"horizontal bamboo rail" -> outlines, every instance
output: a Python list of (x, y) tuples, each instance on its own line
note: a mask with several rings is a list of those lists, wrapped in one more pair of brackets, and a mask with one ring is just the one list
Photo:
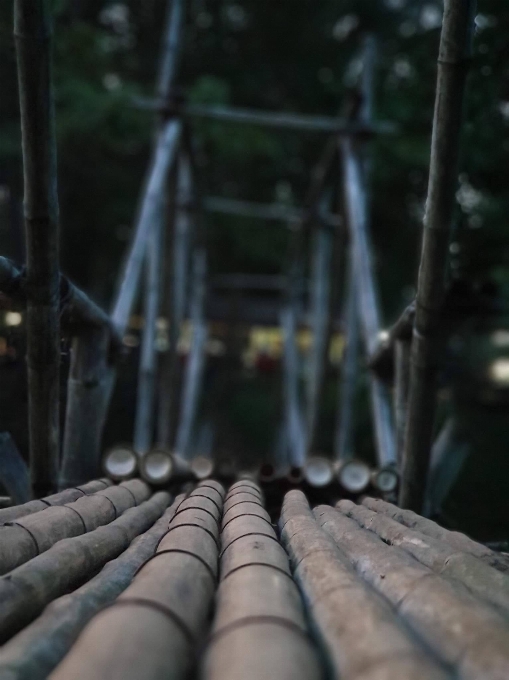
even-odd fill
[[(221, 549), (220, 568), (222, 577), (216, 598), (216, 611), (210, 639), (204, 654), (201, 676), (205, 680), (233, 680), (239, 678), (254, 680), (262, 678), (286, 678), (312, 680), (321, 678), (321, 671), (316, 653), (308, 637), (302, 604), (298, 590), (288, 571), (288, 559), (262, 506), (260, 489), (253, 484), (245, 485), (241, 483), (232, 486), (226, 498), (225, 505), (239, 512), (224, 524), (221, 536)], [(287, 569), (273, 568), (272, 559), (276, 554)], [(257, 504), (257, 514), (251, 513), (252, 503)], [(245, 561), (246, 553), (251, 557), (251, 561)], [(251, 501), (245, 502), (245, 496), (250, 496)], [(243, 562), (242, 567), (238, 563), (239, 557)]]
[(462, 584), (445, 579), (420, 563), (404, 551), (388, 546), (373, 533), (362, 528), (353, 520), (327, 506), (318, 506), (314, 511), (317, 521), (331, 536), (344, 553), (359, 575), (394, 606), (403, 620), (417, 636), (423, 639), (442, 661), (450, 665), (456, 676), (466, 680), (505, 680), (509, 666), (509, 631), (506, 620), (493, 609), (473, 597)]
[(394, 134), (397, 130), (397, 126), (390, 122), (379, 121), (372, 125), (353, 121), (324, 116), (264, 111), (244, 108), (231, 108), (223, 106), (169, 103), (136, 96), (133, 100), (133, 105), (143, 110), (166, 112), (172, 114), (178, 113), (185, 117), (209, 119), (224, 122), (257, 125), (278, 129), (283, 129), (307, 132), (319, 132), (348, 135)]
[(148, 529), (163, 513), (169, 503), (169, 495), (165, 492), (159, 492), (138, 507), (129, 509), (120, 517), (109, 524), (82, 535), (60, 541), (47, 551), (15, 569), (6, 576), (0, 578), (0, 598), (2, 605), (0, 612), (0, 641), (2, 644), (38, 616), (49, 602), (81, 585), (84, 581), (96, 574), (108, 561), (115, 558), (126, 549), (134, 538)]
[(141, 480), (131, 480), (120, 485), (106, 488), (91, 495), (84, 496), (69, 504), (51, 507), (0, 526), (0, 544), (2, 548), (0, 555), (0, 574), (4, 574), (48, 550), (56, 543), (62, 539), (80, 535), (94, 530), (100, 526), (112, 522), (126, 510), (146, 500), (150, 495), (150, 488)]
[[(164, 677), (175, 679), (186, 677), (196, 656), (196, 644), (204, 630), (216, 585), (218, 553), (218, 519), (207, 512), (208, 497), (201, 494), (209, 492), (221, 514), (222, 508), (222, 489), (208, 486), (195, 489), (186, 500), (194, 506), (183, 510), (185, 502), (180, 504), (159, 544), (153, 557), (140, 568), (132, 583), (111, 606), (95, 617), (85, 629), (67, 657), (51, 676), (52, 680), (67, 679), (82, 680), (86, 678), (97, 680), (114, 678), (154, 680)], [(115, 653), (122, 648), (122, 654)]]
[(349, 680), (364, 678), (402, 680), (444, 680), (451, 677), (408, 633), (397, 616), (377, 594), (351, 569), (345, 556), (317, 523), (303, 494), (293, 490), (285, 496), (281, 518), (283, 540), (291, 559), (295, 577), (302, 591), (315, 632), (326, 655), (332, 677), (340, 677)]
[(178, 496), (173, 504), (153, 526), (135, 539), (132, 543), (121, 555), (104, 566), (100, 573), (75, 591), (53, 601), (38, 618), (0, 649), (0, 676), (15, 677), (19, 680), (45, 680), (51, 672), (69, 651), (81, 632), (91, 619), (104, 607), (108, 606), (128, 587), (141, 565), (154, 554), (158, 543), (166, 532), (170, 521), (184, 496)]
[(6, 508), (0, 509), (0, 525), (16, 520), (22, 517), (36, 513), (52, 506), (60, 506), (77, 500), (83, 496), (92, 494), (96, 492), (111, 486), (111, 481), (107, 479), (97, 479), (77, 487), (67, 489), (56, 494), (39, 499), (30, 501), (23, 504)]
[(408, 528), (385, 515), (375, 512), (364, 506), (359, 506), (347, 500), (342, 500), (337, 505), (339, 510), (356, 521), (362, 526), (377, 534), (387, 544), (403, 549), (420, 562), (443, 576), (456, 579), (462, 583), (476, 596), (499, 608), (507, 615), (509, 614), (509, 574), (502, 573), (470, 554), (462, 552), (446, 543)]
[[(304, 215), (303, 211), (297, 208), (276, 203), (272, 204), (265, 204), (221, 197), (210, 196), (203, 199), (203, 207), (207, 212), (233, 215), (242, 217), (259, 219), (267, 221), (281, 221), (287, 228), (292, 228), (293, 224), (303, 219)], [(340, 217), (331, 213), (319, 214), (319, 219), (328, 226), (341, 227), (343, 222)]]
[(409, 528), (446, 543), (457, 550), (470, 554), (480, 559), (489, 565), (503, 572), (509, 571), (509, 557), (496, 552), (485, 546), (471, 539), (464, 534), (446, 529), (438, 524), (411, 511), (402, 509), (392, 504), (379, 499), (366, 498), (361, 502), (369, 509), (385, 515)]

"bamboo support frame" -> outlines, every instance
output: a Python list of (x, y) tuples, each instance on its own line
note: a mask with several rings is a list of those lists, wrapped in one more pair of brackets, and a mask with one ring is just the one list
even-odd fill
[(45, 0), (16, 0), (14, 4), (14, 31), (17, 54), (24, 176), (24, 204), (26, 241), (27, 353), (29, 396), (29, 430), (31, 483), (34, 495), (40, 497), (56, 490), (60, 444), (59, 421), (59, 377), (60, 355), (59, 314), (59, 243), (56, 146), (51, 76), (51, 19), (49, 3)]
[(317, 521), (343, 551), (358, 574), (391, 603), (416, 636), (422, 639), (456, 675), (467, 680), (505, 680), (509, 661), (509, 635), (506, 620), (494, 610), (470, 595), (463, 585), (445, 579), (421, 564), (405, 552), (387, 545), (373, 533), (361, 528), (356, 522), (327, 506), (318, 506), (314, 511)]
[(410, 510), (405, 510), (385, 501), (367, 497), (361, 503), (371, 510), (387, 516), (405, 526), (418, 532), (447, 544), (458, 551), (468, 553), (483, 561), (490, 566), (503, 572), (509, 572), (509, 558), (494, 551), (484, 545), (473, 540), (464, 534), (449, 530), (428, 519), (417, 514)]
[[(383, 599), (376, 594), (351, 569), (345, 556), (317, 523), (303, 494), (298, 491), (291, 491), (285, 497), (281, 519), (283, 540), (290, 556), (295, 576), (305, 600), (315, 633), (326, 656), (331, 676), (353, 680), (357, 678), (420, 680), (445, 679), (450, 677), (446, 670), (415, 641)], [(344, 620), (348, 611), (348, 622)]]
[(356, 521), (365, 528), (375, 533), (386, 543), (405, 550), (417, 560), (437, 573), (452, 579), (456, 579), (465, 585), (473, 595), (499, 609), (505, 615), (509, 615), (509, 574), (500, 572), (468, 553), (464, 553), (442, 541), (432, 538), (403, 526), (386, 515), (380, 514), (362, 505), (356, 505), (350, 501), (342, 500), (336, 505), (342, 512)]
[[(213, 517), (207, 512), (208, 492), (220, 515), (222, 508), (222, 493), (220, 487), (199, 486), (177, 509), (159, 543), (155, 553), (139, 570), (132, 583), (108, 609), (104, 610), (89, 623), (68, 655), (52, 675), (52, 680), (63, 678), (105, 680), (114, 677), (156, 679), (163, 677), (176, 679), (186, 677), (196, 656), (196, 643), (203, 631), (215, 591), (218, 555), (218, 517)], [(112, 654), (112, 650), (120, 646), (125, 651), (121, 654)]]
[(475, 8), (475, 0), (449, 0), (445, 2), (438, 61), (437, 86), (432, 138), (427, 203), (417, 289), (416, 312), (412, 345), (408, 410), (403, 462), (402, 481), (400, 489), (400, 506), (420, 511), (424, 500), (434, 422), (436, 377), (440, 351), (440, 312), (444, 298), (449, 242), (455, 199), (462, 111), (468, 60), (470, 56)]
[(2, 547), (0, 558), (0, 574), (4, 574), (50, 549), (54, 544), (63, 539), (81, 535), (113, 521), (126, 510), (146, 500), (150, 494), (148, 486), (139, 480), (131, 480), (120, 485), (108, 487), (93, 494), (84, 496), (73, 502), (63, 505), (51, 507), (0, 526), (0, 540)]
[(21, 456), (11, 435), (9, 432), (0, 432), (0, 481), (4, 489), (11, 499), (14, 504), (20, 504), (28, 502), (32, 496), (29, 473), (25, 460)]
[[(321, 672), (316, 653), (308, 638), (302, 605), (297, 587), (289, 575), (287, 558), (261, 502), (261, 491), (257, 485), (239, 483), (232, 486), (226, 498), (221, 544), (220, 568), (222, 577), (216, 598), (216, 610), (210, 638), (203, 657), (201, 677), (205, 680), (227, 680), (241, 677), (250, 680), (262, 678), (292, 678), (306, 680), (319, 680)], [(274, 560), (281, 563), (284, 569), (274, 568)], [(228, 520), (226, 512), (231, 507)]]
[(403, 454), (405, 431), (407, 419), (408, 395), (409, 388), (410, 366), (411, 342), (408, 340), (397, 339), (394, 345), (394, 364), (395, 368), (394, 375), (393, 402), (394, 408), (393, 407), (395, 426), (398, 468), (400, 468), (403, 460)]
[(45, 606), (54, 599), (78, 587), (86, 580), (92, 576), (109, 561), (123, 552), (137, 535), (145, 531), (161, 516), (169, 503), (169, 495), (165, 492), (159, 492), (136, 508), (129, 509), (120, 517), (109, 524), (82, 535), (60, 541), (47, 551), (15, 569), (7, 576), (0, 579), (0, 597), (3, 605), (0, 614), (0, 641), (4, 643), (41, 613)]
[(158, 543), (167, 530), (169, 523), (184, 496), (179, 496), (173, 504), (155, 524), (143, 534), (139, 535), (121, 555), (104, 566), (98, 575), (73, 592), (56, 599), (49, 605), (41, 616), (2, 647), (0, 651), (0, 674), (10, 674), (20, 680), (45, 680), (51, 672), (69, 651), (81, 632), (91, 619), (103, 608), (109, 605), (128, 587), (141, 565), (154, 554)]
[(69, 488), (56, 494), (39, 499), (30, 501), (21, 505), (0, 509), (0, 525), (17, 520), (18, 519), (41, 511), (52, 506), (58, 506), (73, 502), (86, 495), (89, 495), (111, 486), (111, 481), (103, 478), (89, 482), (79, 487)]

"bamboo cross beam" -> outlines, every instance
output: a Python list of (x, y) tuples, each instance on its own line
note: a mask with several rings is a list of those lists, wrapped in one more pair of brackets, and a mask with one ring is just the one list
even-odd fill
[(444, 299), (449, 243), (455, 199), (462, 111), (468, 60), (471, 53), (475, 0), (447, 0), (445, 4), (438, 60), (437, 84), (431, 146), (429, 181), (417, 291), (415, 324), (412, 344), (408, 408), (399, 503), (404, 507), (420, 511), (424, 500), (434, 423), (436, 378), (440, 354), (440, 312)]
[(509, 662), (509, 635), (506, 619), (471, 595), (463, 585), (453, 580), (445, 579), (420, 563), (407, 553), (387, 545), (375, 534), (360, 527), (357, 522), (326, 506), (318, 506), (314, 511), (318, 523), (329, 533), (357, 573), (376, 591), (393, 605), (417, 639), (422, 639), (427, 648), (433, 650), (435, 658), (450, 668), (450, 677), (481, 678), (485, 680), (504, 680)]
[(359, 678), (363, 677), (426, 680), (446, 680), (451, 677), (444, 667), (401, 624), (396, 613), (351, 569), (344, 553), (318, 524), (304, 495), (299, 491), (292, 491), (285, 495), (280, 522), (282, 539), (290, 557), (296, 579), (307, 605), (307, 612), (323, 653), (331, 678)]
[(173, 504), (155, 524), (144, 533), (140, 534), (120, 556), (107, 563), (98, 574), (78, 589), (57, 599), (32, 623), (0, 649), (0, 676), (11, 674), (20, 680), (45, 680), (69, 651), (83, 629), (100, 610), (110, 604), (129, 586), (137, 571), (155, 552), (158, 543), (166, 532), (170, 521), (184, 496), (178, 496)]
[(381, 121), (371, 124), (323, 116), (281, 112), (264, 111), (253, 109), (212, 105), (183, 104), (161, 100), (152, 100), (136, 96), (132, 101), (133, 105), (143, 110), (167, 112), (177, 112), (186, 118), (215, 120), (227, 123), (255, 125), (276, 129), (306, 132), (318, 132), (339, 135), (360, 135), (367, 136), (375, 134), (394, 134), (397, 130), (397, 126), (391, 122)]
[[(268, 221), (281, 221), (286, 228), (291, 228), (292, 222), (296, 222), (303, 219), (304, 215), (302, 210), (294, 207), (277, 204), (267, 204), (220, 197), (209, 196), (204, 199), (203, 204), (205, 210), (212, 213), (226, 214), (249, 218), (253, 218)], [(318, 215), (319, 220), (330, 226), (337, 227), (341, 226), (342, 222), (339, 216), (328, 212)]]
[(0, 597), (2, 604), (0, 615), (0, 639), (2, 643), (6, 641), (39, 615), (52, 600), (71, 591), (93, 576), (109, 561), (124, 551), (135, 537), (149, 528), (164, 513), (169, 501), (169, 495), (165, 492), (158, 492), (148, 500), (122, 514), (118, 519), (83, 535), (60, 541), (48, 550), (10, 572), (8, 576), (0, 578)]
[(14, 4), (14, 31), (17, 55), (24, 178), (24, 208), (25, 216), (27, 291), (27, 362), (28, 366), (30, 469), (33, 492), (38, 497), (56, 490), (60, 443), (59, 420), (59, 375), (60, 353), (59, 318), (59, 242), (56, 147), (51, 68), (51, 23), (50, 6), (48, 0), (16, 0)]

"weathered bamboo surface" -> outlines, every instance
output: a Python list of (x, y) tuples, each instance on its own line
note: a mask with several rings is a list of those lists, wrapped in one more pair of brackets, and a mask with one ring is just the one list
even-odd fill
[(404, 550), (388, 545), (373, 532), (362, 528), (357, 522), (329, 506), (320, 506), (314, 509), (315, 517), (324, 530), (329, 533), (360, 577), (389, 602), (417, 639), (422, 639), (436, 657), (449, 667), (456, 677), (466, 680), (502, 680), (509, 677), (509, 627), (507, 619), (495, 609), (473, 596), (463, 584), (456, 580), (445, 578), (422, 564)]
[(356, 521), (365, 528), (377, 534), (385, 543), (403, 549), (423, 564), (440, 574), (460, 581), (475, 595), (489, 602), (509, 616), (509, 575), (500, 572), (476, 557), (444, 542), (408, 528), (387, 516), (347, 500), (342, 500), (337, 505), (339, 510)]
[[(210, 482), (197, 487), (178, 507), (159, 543), (154, 556), (142, 565), (132, 583), (113, 604), (95, 617), (85, 629), (70, 653), (50, 677), (54, 680), (92, 678), (96, 680), (116, 678), (133, 679), (173, 679), (186, 677), (196, 657), (197, 645), (203, 634), (216, 586), (218, 559), (218, 534), (224, 492), (219, 484)], [(216, 509), (215, 514), (209, 511), (210, 501)]]
[(0, 611), (0, 644), (7, 640), (38, 616), (47, 604), (56, 598), (80, 586), (102, 568), (106, 562), (116, 557), (125, 550), (136, 536), (145, 531), (161, 516), (169, 503), (169, 495), (165, 492), (159, 492), (143, 503), (139, 507), (131, 508), (111, 523), (79, 536), (63, 539), (45, 552), (0, 578), (0, 600), (2, 604)]
[(16, 520), (21, 517), (39, 512), (51, 506), (58, 506), (67, 504), (77, 500), (83, 496), (95, 493), (95, 492), (109, 487), (113, 483), (108, 479), (102, 478), (87, 483), (81, 486), (70, 488), (60, 492), (44, 498), (35, 500), (19, 505), (1, 509), (0, 512), (0, 524)]
[(99, 574), (78, 589), (53, 601), (45, 610), (42, 615), (0, 649), (0, 677), (4, 680), (44, 680), (69, 651), (81, 632), (91, 619), (103, 608), (109, 605), (128, 587), (141, 565), (154, 554), (158, 543), (166, 532), (170, 521), (184, 496), (181, 495), (156, 523), (147, 531), (134, 540), (126, 551), (103, 567)]
[(495, 568), (503, 572), (509, 571), (509, 557), (496, 552), (459, 532), (449, 530), (426, 518), (410, 510), (406, 510), (385, 501), (367, 497), (361, 503), (370, 509), (387, 516), (409, 528), (446, 543), (460, 551), (473, 555)]
[(346, 557), (317, 523), (303, 494), (299, 491), (291, 491), (286, 495), (281, 516), (281, 528), (282, 538), (289, 553), (295, 577), (302, 591), (315, 632), (327, 658), (332, 677), (346, 680), (391, 678), (395, 680), (435, 680), (451, 677), (446, 668), (431, 656), (408, 631), (385, 600), (372, 590), (352, 569)]
[(289, 573), (288, 559), (276, 536), (268, 515), (263, 508), (261, 489), (251, 482), (241, 481), (231, 487), (226, 498), (221, 541), (220, 571), (221, 580), (216, 599), (216, 609), (211, 636), (203, 658), (201, 676), (207, 680), (258, 680), (262, 678), (317, 680), (322, 676), (316, 651), (308, 635), (301, 599), (297, 588)]
[(41, 511), (0, 526), (0, 574), (4, 574), (48, 550), (60, 540), (83, 534), (95, 530), (100, 526), (112, 522), (126, 510), (149, 498), (151, 489), (141, 480), (130, 480), (117, 486), (109, 487), (65, 505), (49, 507)]

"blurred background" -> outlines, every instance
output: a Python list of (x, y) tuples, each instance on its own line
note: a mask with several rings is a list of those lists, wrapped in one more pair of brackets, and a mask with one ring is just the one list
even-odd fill
[[(377, 39), (375, 116), (398, 125), (398, 134), (381, 136), (372, 142), (371, 228), (385, 324), (389, 325), (414, 297), (425, 198), (442, 5), (428, 0), (189, 0), (179, 84), (188, 101), (333, 116), (346, 111), (348, 95), (360, 75), (359, 36), (369, 31)], [(487, 541), (509, 539), (509, 175), (509, 7), (494, 0), (479, 0), (467, 103), (453, 240), (450, 245), (452, 294), (446, 309), (452, 323), (445, 367), (440, 376), (438, 431), (445, 423), (451, 455), (462, 464), (458, 479), (435, 512), (443, 522)], [(130, 240), (154, 128), (154, 115), (131, 105), (134, 96), (152, 97), (166, 0), (110, 2), (103, 0), (55, 0), (55, 70), (62, 270), (104, 307), (109, 308), (126, 248)], [(193, 435), (196, 446), (213, 448), (215, 455), (237, 458), (243, 466), (266, 457), (276, 448), (283, 407), (281, 369), (282, 338), (278, 316), (288, 261), (289, 230), (285, 223), (208, 212), (206, 216), (206, 240), (209, 259), (207, 363), (198, 416)], [(312, 168), (326, 139), (320, 135), (194, 120), (203, 195), (301, 208)], [(12, 2), (0, 4), (0, 253), (23, 263), (22, 172), (15, 53), (12, 35)], [(3, 308), (0, 301), (0, 430), (10, 430), (22, 454), (27, 454), (27, 410), (22, 313)], [(134, 314), (125, 343), (129, 350), (119, 379), (106, 433), (105, 446), (132, 439), (140, 332), (144, 318)], [(332, 455), (342, 352), (341, 298), (337, 294), (315, 452)], [(360, 371), (356, 393), (355, 454), (368, 461), (374, 460), (365, 371)], [(304, 373), (311, 334), (303, 324), (297, 341)], [(161, 354), (168, 349), (168, 322), (159, 318), (157, 346)], [(179, 343), (180, 362), (184, 364), (190, 347), (190, 328), (184, 324)], [(64, 363), (70, 348), (62, 345)]]

